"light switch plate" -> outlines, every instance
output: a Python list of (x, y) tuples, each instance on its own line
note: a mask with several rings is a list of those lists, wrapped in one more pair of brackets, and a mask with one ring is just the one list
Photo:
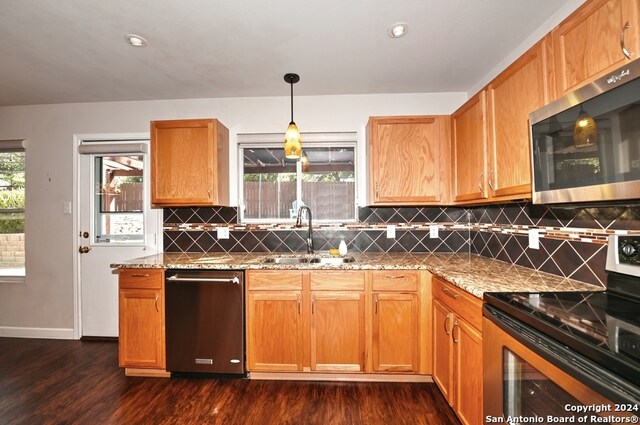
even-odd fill
[(229, 239), (229, 227), (222, 226), (216, 228), (217, 234), (217, 238), (220, 239)]
[(539, 249), (539, 229), (529, 229), (528, 233), (529, 243), (529, 248), (534, 249)]
[(396, 226), (394, 225), (387, 225), (386, 231), (387, 235), (387, 238), (395, 238), (396, 236)]
[(431, 239), (435, 239), (439, 238), (439, 225), (435, 224), (430, 224), (429, 227), (429, 236)]

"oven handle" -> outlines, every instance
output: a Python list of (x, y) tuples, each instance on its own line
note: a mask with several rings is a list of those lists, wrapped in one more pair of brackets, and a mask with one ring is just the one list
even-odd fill
[(485, 303), (483, 307), (483, 316), (489, 320), (513, 338), (552, 364), (595, 390), (613, 402), (620, 403), (629, 403), (636, 404), (640, 403), (640, 389), (626, 380), (621, 379), (613, 373), (565, 346), (557, 342), (538, 331), (496, 308)]

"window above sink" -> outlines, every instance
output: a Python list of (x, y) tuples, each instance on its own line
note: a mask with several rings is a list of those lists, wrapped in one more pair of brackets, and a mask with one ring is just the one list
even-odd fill
[(238, 135), (240, 180), (239, 222), (256, 223), (280, 223), (295, 222), (299, 207), (305, 205), (311, 207), (314, 222), (354, 222), (357, 218), (356, 132), (347, 133), (303, 133), (303, 157), (299, 160), (289, 160), (284, 158), (283, 143), (284, 135), (265, 134)]

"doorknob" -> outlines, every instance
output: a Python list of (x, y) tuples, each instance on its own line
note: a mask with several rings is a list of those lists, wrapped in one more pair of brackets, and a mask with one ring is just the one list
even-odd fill
[(90, 247), (86, 246), (82, 246), (79, 248), (79, 252), (82, 254), (88, 253), (91, 249)]

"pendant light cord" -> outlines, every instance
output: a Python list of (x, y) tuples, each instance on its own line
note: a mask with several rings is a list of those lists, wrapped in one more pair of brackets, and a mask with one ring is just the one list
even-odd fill
[(291, 98), (291, 123), (293, 123), (294, 122), (293, 117), (293, 82), (291, 81), (290, 80)]

